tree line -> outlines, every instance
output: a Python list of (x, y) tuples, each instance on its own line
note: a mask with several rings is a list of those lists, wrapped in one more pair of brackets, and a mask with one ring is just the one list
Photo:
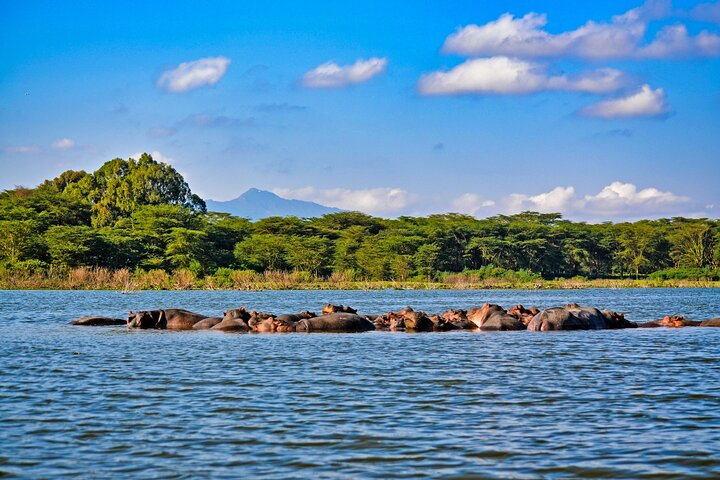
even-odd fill
[(332, 213), (319, 218), (271, 217), (255, 221), (206, 210), (205, 202), (193, 193), (178, 171), (144, 154), (138, 159), (113, 159), (92, 173), (68, 171), (31, 189), (20, 187), (0, 193), (0, 269), (19, 273), (69, 269), (85, 266), (135, 270), (189, 270), (198, 276), (213, 275), (222, 270), (299, 271), (318, 276), (342, 275), (346, 278), (369, 280), (436, 280), (449, 273), (472, 272), (482, 276), (516, 274), (547, 279), (583, 276), (587, 278), (655, 277), (717, 279), (720, 260), (720, 220), (676, 218), (620, 223), (589, 224), (564, 220), (560, 214), (528, 212), (480, 219), (453, 213), (423, 217), (376, 218), (359, 212)]

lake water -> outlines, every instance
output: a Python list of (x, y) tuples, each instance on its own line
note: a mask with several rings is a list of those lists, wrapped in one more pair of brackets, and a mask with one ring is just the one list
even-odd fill
[(227, 334), (212, 332), (127, 331), (124, 327), (96, 328), (67, 326), (69, 319), (85, 314), (124, 316), (128, 310), (177, 307), (214, 315), (240, 305), (276, 313), (319, 309), (327, 302), (349, 304), (364, 313), (379, 313), (409, 305), (430, 312), (492, 303), (546, 307), (575, 302), (626, 312), (629, 319), (643, 321), (677, 313), (699, 320), (720, 316), (720, 289), (642, 289), (638, 290), (523, 291), (238, 292), (234, 291), (146, 292), (126, 296), (115, 292), (0, 291), (0, 477), (49, 478), (487, 478), (720, 478), (720, 328), (650, 329), (580, 332), (458, 332), (417, 334), (374, 332), (359, 334)]

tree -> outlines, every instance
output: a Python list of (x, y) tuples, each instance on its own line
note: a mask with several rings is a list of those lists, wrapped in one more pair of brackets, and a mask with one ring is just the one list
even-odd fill
[(713, 252), (715, 240), (710, 225), (701, 220), (697, 222), (684, 222), (680, 224), (670, 238), (672, 246), (670, 255), (677, 267), (685, 266), (698, 268), (706, 266), (712, 263)]
[(31, 220), (0, 220), (0, 258), (6, 259), (12, 264), (16, 263), (24, 257), (32, 248), (35, 241), (35, 235), (36, 223)]
[(153, 160), (149, 154), (142, 154), (138, 160), (133, 159), (125, 160), (118, 158), (107, 162), (90, 176), (84, 177), (74, 184), (73, 191), (81, 191), (92, 204), (93, 225), (99, 227), (111, 224), (119, 218), (128, 217), (140, 206), (149, 205), (172, 205), (181, 206), (190, 210), (200, 212), (206, 212), (205, 202), (199, 197), (193, 194), (181, 175), (172, 166)]
[(321, 270), (325, 270), (331, 257), (330, 253), (332, 244), (328, 239), (321, 237), (313, 237), (307, 238), (295, 236), (291, 238), (287, 245), (287, 258), (290, 265), (297, 270), (309, 272), (317, 275)]
[(269, 270), (281, 270), (286, 269), (288, 265), (287, 258), (287, 238), (281, 235), (265, 234), (255, 234), (243, 240), (236, 245), (235, 250), (235, 256), (243, 268), (249, 268), (261, 272)]
[(649, 222), (639, 222), (634, 224), (624, 224), (619, 237), (619, 242), (621, 250), (618, 253), (619, 257), (631, 267), (635, 274), (636, 279), (639, 278), (640, 270), (645, 266), (649, 264), (648, 258), (650, 249), (656, 233)]

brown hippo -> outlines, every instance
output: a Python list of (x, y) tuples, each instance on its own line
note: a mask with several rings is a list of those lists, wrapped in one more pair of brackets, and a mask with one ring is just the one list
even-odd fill
[(448, 321), (440, 315), (434, 314), (429, 317), (433, 324), (433, 331), (446, 331), (457, 330), (461, 328)]
[(638, 325), (640, 328), (657, 328), (661, 327), (670, 328), (675, 328), (690, 327), (701, 326), (702, 322), (689, 320), (681, 315), (672, 315), (674, 316), (667, 315), (662, 319), (643, 323)]
[(705, 320), (707, 321), (702, 321), (700, 325), (702, 327), (720, 327), (720, 318), (713, 318), (715, 319)]
[(75, 319), (69, 322), (70, 325), (83, 326), (107, 326), (126, 325), (127, 321), (123, 319), (114, 318), (99, 316), (84, 316)]
[(221, 321), (211, 327), (212, 329), (227, 332), (248, 332), (250, 329), (248, 323), (251, 318), (251, 312), (248, 312), (245, 306), (234, 309), (230, 309), (224, 312), (224, 316)]
[(322, 315), (327, 315), (333, 313), (347, 313), (356, 314), (357, 310), (350, 307), (349, 306), (339, 305), (326, 304), (321, 311)]
[(204, 319), (199, 322), (195, 323), (192, 328), (195, 330), (199, 330), (210, 329), (223, 321), (223, 317), (210, 317)]
[(461, 329), (468, 330), (474, 330), (478, 328), (476, 324), (468, 320), (467, 315), (467, 311), (460, 309), (451, 309), (442, 313), (441, 318), (457, 327)]
[(375, 330), (375, 325), (364, 317), (356, 314), (338, 312), (307, 319), (301, 319), (295, 326), (296, 331), (301, 332), (362, 332)]
[(424, 312), (412, 311), (406, 311), (401, 315), (404, 321), (405, 330), (408, 330), (418, 332), (424, 332), (433, 331), (435, 325), (431, 319)]
[(628, 320), (624, 317), (624, 313), (616, 312), (608, 310), (603, 310), (602, 313), (605, 318), (606, 329), (613, 329), (638, 328), (638, 323)]
[(555, 307), (544, 310), (534, 316), (527, 326), (528, 331), (576, 330), (595, 330), (608, 328), (608, 320), (604, 314), (596, 308), (592, 307), (584, 307), (577, 304), (568, 304), (563, 307)]
[(530, 322), (534, 316), (541, 312), (539, 310), (537, 307), (532, 307), (529, 309), (524, 308), (524, 305), (519, 304), (509, 309), (507, 313), (521, 320), (523, 324), (527, 326)]
[(303, 319), (317, 317), (316, 313), (308, 311), (304, 311), (297, 314), (282, 314), (277, 316), (277, 320), (287, 322), (294, 323)]
[(134, 312), (130, 312), (127, 321), (127, 328), (187, 330), (192, 329), (194, 325), (208, 317), (204, 315), (199, 314), (182, 309), (166, 309), (164, 310), (157, 310)]
[(271, 314), (252, 312), (253, 313), (250, 319), (247, 323), (251, 331), (255, 332), (266, 333), (272, 333), (277, 330), (276, 321), (276, 317)]
[(474, 323), (479, 328), (484, 331), (496, 331), (523, 330), (526, 328), (525, 324), (517, 317), (510, 314), (501, 307), (495, 304), (490, 304), (486, 303), (480, 308), (475, 308), (468, 311), (467, 316), (468, 320)]

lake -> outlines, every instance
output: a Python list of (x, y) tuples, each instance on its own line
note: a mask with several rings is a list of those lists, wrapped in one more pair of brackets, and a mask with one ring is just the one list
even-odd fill
[(147, 292), (125, 295), (110, 291), (0, 291), (0, 477), (47, 478), (469, 478), (716, 478), (720, 476), (720, 328), (649, 329), (579, 332), (489, 332), (321, 334), (225, 334), (217, 332), (128, 331), (123, 327), (70, 327), (67, 322), (80, 315), (95, 314), (124, 317), (128, 310), (176, 307), (214, 315), (241, 305), (274, 313), (319, 310), (327, 302), (351, 305), (363, 313), (380, 313), (408, 306), (430, 312), (492, 304), (548, 307), (573, 302), (621, 311), (631, 320), (645, 321), (682, 313), (692, 320), (720, 317), (720, 289), (589, 290), (573, 291), (217, 291)]

